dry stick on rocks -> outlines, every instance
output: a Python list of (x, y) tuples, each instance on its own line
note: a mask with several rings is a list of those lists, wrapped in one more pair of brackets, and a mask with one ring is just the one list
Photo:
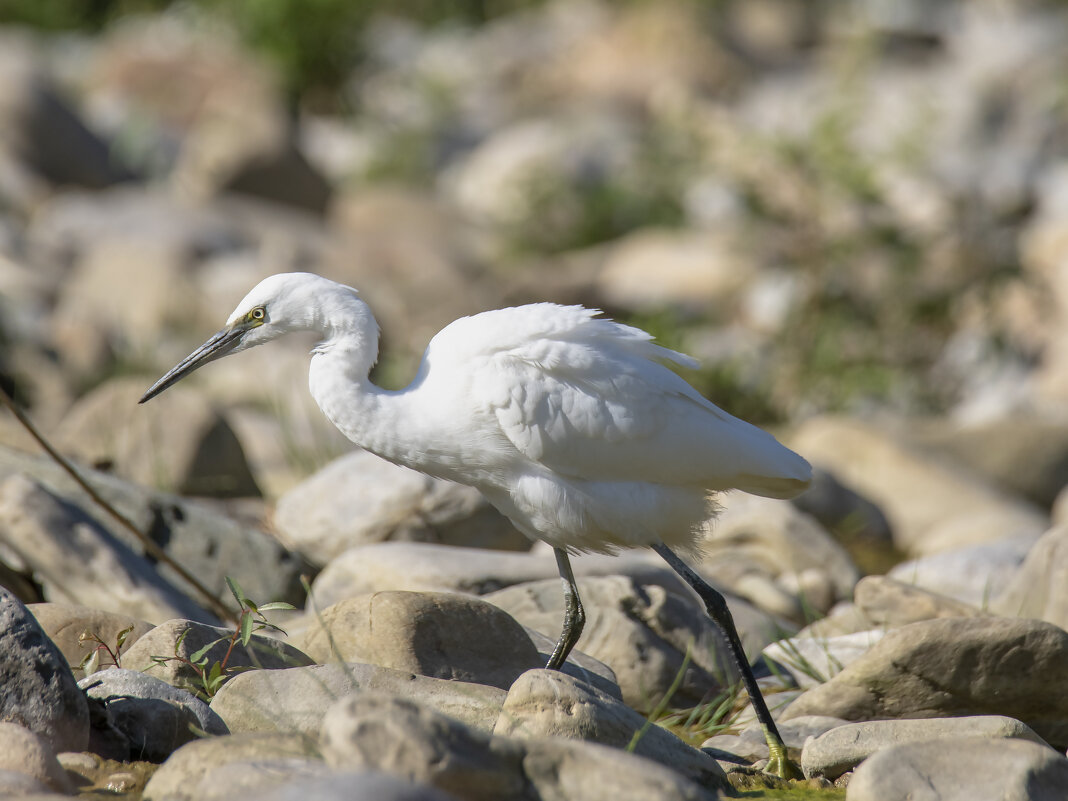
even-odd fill
[(221, 618), (238, 622), (234, 612), (224, 605), (221, 600), (180, 564), (171, 557), (149, 536), (138, 528), (135, 523), (128, 518), (102, 497), (98, 493), (80, 474), (73, 464), (56, 450), (44, 437), (28, 417), (2, 387), (0, 390), (0, 398), (20, 423), (43, 449), (88, 495), (92, 501), (96, 503), (139, 540), (148, 554), (157, 560), (169, 566), (196, 591), (212, 612)]

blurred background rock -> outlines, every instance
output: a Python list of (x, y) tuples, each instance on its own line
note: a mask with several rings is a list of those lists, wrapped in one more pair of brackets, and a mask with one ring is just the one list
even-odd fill
[[(257, 279), (283, 270), (309, 270), (351, 283), (367, 297), (383, 326), (384, 354), (375, 378), (391, 388), (405, 385), (432, 333), (458, 316), (509, 304), (544, 300), (595, 305), (703, 361), (687, 379), (730, 412), (778, 431), (822, 469), (819, 495), (801, 499), (801, 507), (843, 538), (863, 570), (884, 569), (895, 559), (1006, 541), (1030, 544), (1044, 531), (1068, 470), (1068, 7), (1038, 0), (906, 2), (791, 0), (504, 0), (353, 2), (349, 0), (6, 0), (0, 7), (0, 380), (69, 454), (130, 481), (185, 494), (265, 498), (267, 508), (350, 447), (319, 414), (306, 391), (307, 341), (294, 340), (197, 373), (189, 399), (137, 408), (135, 393), (206, 338)], [(857, 574), (847, 569), (832, 578), (806, 578), (824, 608), (846, 595)], [(0, 444), (33, 447), (7, 416), (0, 418)]]

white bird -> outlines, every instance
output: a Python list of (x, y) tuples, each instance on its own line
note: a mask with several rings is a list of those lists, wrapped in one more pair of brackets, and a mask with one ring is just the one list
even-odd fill
[(310, 273), (285, 273), (264, 279), (240, 302), (222, 329), (155, 383), (141, 399), (142, 404), (209, 361), (265, 343), (292, 331), (311, 331), (322, 337), (312, 351), (309, 387), (321, 410), (350, 440), (385, 459), (431, 475), (476, 487), (527, 536), (553, 546), (565, 591), (564, 629), (546, 667), (559, 670), (581, 633), (585, 618), (567, 554), (647, 546), (653, 548), (698, 592), (712, 618), (724, 632), (772, 751), (770, 768), (784, 774), (793, 768), (748, 664), (725, 601), (676, 554), (694, 551), (713, 510), (713, 493), (734, 488), (777, 499), (794, 496), (807, 487), (812, 472), (807, 462), (763, 431), (717, 408), (662, 362), (695, 367), (694, 359), (654, 344), (644, 331), (599, 317), (596, 309), (541, 303), (481, 313), (452, 322), (431, 340), (413, 383), (398, 392), (381, 389), (368, 379), (378, 355), (379, 327), (357, 290)]

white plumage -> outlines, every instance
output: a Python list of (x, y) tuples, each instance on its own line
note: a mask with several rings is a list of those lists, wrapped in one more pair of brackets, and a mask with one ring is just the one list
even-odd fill
[[(295, 321), (284, 328), (309, 327), (325, 336), (312, 355), (309, 389), (322, 410), (353, 442), (392, 461), (434, 475), (475, 486), (526, 534), (571, 551), (600, 551), (661, 543), (689, 548), (709, 515), (709, 492), (734, 488), (774, 497), (795, 496), (809, 481), (809, 465), (765, 432), (730, 415), (708, 401), (660, 361), (695, 367), (693, 359), (652, 343), (647, 333), (597, 316), (597, 310), (543, 303), (486, 312), (454, 321), (432, 339), (414, 381), (402, 391), (384, 391), (366, 379), (377, 354), (377, 328), (369, 309), (354, 290), (310, 274), (287, 274), (266, 279), (240, 303), (230, 322), (265, 305), (272, 321), (255, 331), (263, 341), (282, 317)], [(307, 291), (312, 290), (320, 315), (288, 314), (294, 304), (308, 305)]]
[[(556, 547), (569, 604), (565, 628), (549, 666), (559, 667), (582, 628), (582, 612), (566, 553), (653, 546), (703, 594), (694, 577), (669, 549), (692, 549), (712, 510), (711, 493), (734, 488), (779, 499), (794, 496), (808, 485), (809, 464), (765, 432), (717, 408), (663, 363), (696, 367), (692, 358), (659, 346), (641, 330), (598, 317), (597, 310), (544, 303), (491, 311), (454, 321), (431, 340), (414, 381), (404, 390), (388, 391), (373, 385), (367, 377), (377, 357), (378, 325), (356, 290), (309, 273), (289, 273), (266, 278), (241, 301), (223, 329), (156, 383), (142, 399), (142, 403), (205, 363), (297, 330), (312, 330), (323, 337), (312, 354), (308, 386), (323, 412), (353, 442), (389, 460), (440, 477), (475, 486), (524, 533)], [(709, 609), (718, 622), (730, 613)]]

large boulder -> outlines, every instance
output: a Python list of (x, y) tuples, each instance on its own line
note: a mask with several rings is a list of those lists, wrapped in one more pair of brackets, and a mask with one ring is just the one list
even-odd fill
[(1031, 801), (1060, 801), (1068, 791), (1068, 759), (1046, 746), (1023, 740), (1009, 740), (978, 737), (965, 737), (939, 742), (936, 747), (929, 742), (913, 742), (890, 747), (878, 752), (858, 767), (849, 784), (848, 801), (907, 801), (920, 798), (930, 798), (945, 801), (971, 801), (978, 798), (1017, 799)]
[(649, 724), (643, 716), (619, 701), (578, 680), (557, 671), (531, 670), (519, 677), (509, 690), (493, 733), (521, 739), (558, 738), (597, 743), (627, 750), (633, 742), (633, 753), (662, 764), (700, 783), (721, 781), (726, 777), (712, 758), (688, 745), (664, 728)]
[(211, 707), (233, 732), (295, 732), (310, 737), (317, 736), (326, 712), (339, 698), (362, 692), (379, 692), (408, 698), (482, 731), (492, 731), (506, 696), (505, 691), (487, 685), (433, 678), (367, 664), (334, 662), (330, 664), (275, 670), (254, 670), (238, 674), (222, 687), (211, 701)]
[(1002, 715), (1022, 721), (1056, 748), (1068, 746), (1068, 700), (1053, 690), (1068, 681), (1068, 632), (1043, 621), (977, 617), (941, 619), (914, 623), (888, 632), (873, 648), (827, 682), (806, 692), (787, 708), (784, 719), (813, 714), (831, 715), (854, 721), (881, 719), (941, 717), (969, 715)]
[(614, 748), (556, 738), (525, 741), (482, 733), (449, 718), (405, 700), (380, 695), (364, 694), (343, 699), (333, 706), (324, 720), (320, 741), (326, 763), (348, 769), (378, 769), (437, 787), (467, 801), (487, 801), (508, 798), (522, 799), (581, 798), (591, 801), (636, 801), (656, 797), (709, 801), (726, 783), (710, 783), (707, 790), (659, 764)]
[[(100, 496), (143, 532), (147, 532), (175, 560), (219, 597), (230, 598), (225, 579), (228, 575), (239, 583), (248, 597), (260, 603), (268, 601), (303, 602), (304, 594), (300, 579), (307, 566), (303, 560), (261, 529), (222, 513), (215, 506), (139, 486), (103, 472), (81, 468), (82, 475)], [(74, 480), (50, 459), (0, 447), (0, 480), (21, 473), (38, 482), (51, 492), (76, 504), (114, 537), (137, 553), (143, 553), (143, 543), (97, 504), (92, 502)], [(155, 569), (171, 583), (195, 598), (194, 590), (168, 566), (158, 563)]]
[(89, 737), (89, 714), (86, 700), (61, 652), (48, 638), (28, 609), (5, 589), (0, 587), (0, 684), (4, 688), (0, 696), (0, 721), (16, 723), (41, 737), (56, 752), (85, 750)]
[(119, 540), (76, 505), (52, 493), (44, 485), (17, 474), (0, 483), (0, 540), (34, 574), (49, 601), (75, 603), (158, 623), (178, 615), (208, 622), (216, 620), (160, 575), (153, 564)]
[(1040, 619), (1068, 629), (1068, 524), (1061, 524), (1052, 528), (1033, 545), (1015, 573), (991, 601), (990, 608), (996, 614)]
[(223, 414), (199, 393), (183, 386), (174, 387), (148, 404), (138, 407), (138, 401), (147, 388), (146, 380), (138, 377), (124, 377), (106, 382), (79, 400), (62, 421), (54, 436), (59, 448), (83, 463), (104, 469), (126, 479), (183, 495), (226, 497), (258, 496), (260, 492), (237, 437)]
[[(721, 686), (722, 676), (731, 676), (731, 669), (719, 631), (695, 599), (670, 592), (659, 586), (641, 584), (625, 576), (579, 578), (578, 585), (586, 614), (586, 624), (578, 645), (584, 652), (608, 665), (615, 674), (625, 701), (634, 708), (647, 711), (655, 707), (682, 669), (686, 653), (690, 652), (691, 660), (683, 676), (675, 703), (687, 699), (696, 703)], [(527, 583), (488, 594), (485, 599), (503, 608), (524, 625), (552, 637), (559, 633), (564, 615), (564, 600), (558, 579)]]
[(382, 591), (344, 600), (322, 611), (317, 622), (308, 629), (301, 644), (304, 651), (317, 661), (363, 662), (432, 677), (480, 683), (507, 689), (518, 676), (538, 664), (538, 652), (522, 627), (513, 618), (496, 606), (480, 599), (452, 593), (423, 593)]

